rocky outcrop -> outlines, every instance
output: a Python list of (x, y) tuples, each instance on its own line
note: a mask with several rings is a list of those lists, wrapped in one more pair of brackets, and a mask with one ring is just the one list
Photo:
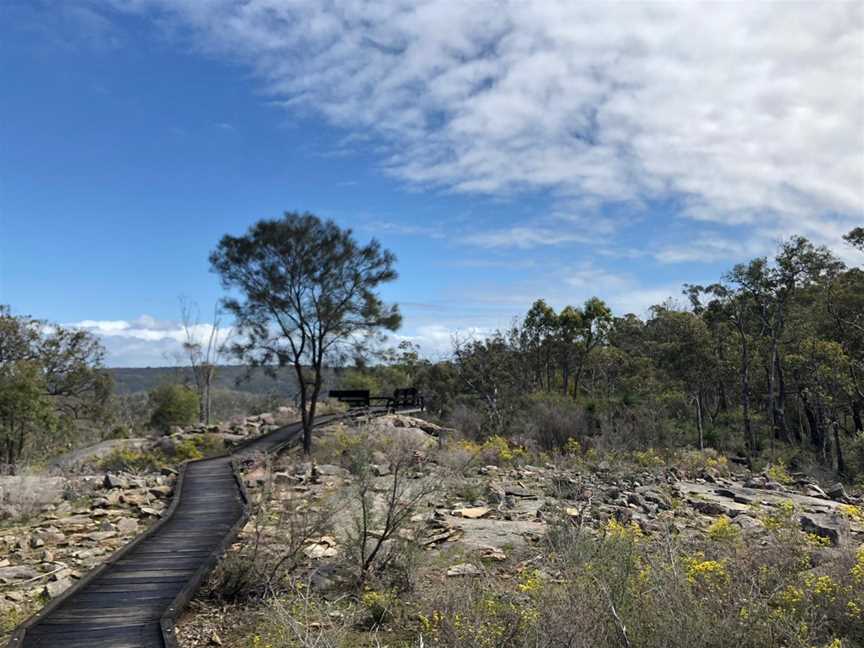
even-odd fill
[[(58, 597), (84, 574), (92, 569), (158, 519), (166, 509), (173, 490), (174, 475), (155, 475), (141, 476), (113, 473), (105, 476), (61, 477), (29, 477), (29, 486), (42, 493), (54, 493), (54, 498), (46, 498), (30, 516), (16, 525), (0, 528), (0, 616), (11, 611), (32, 610), (46, 600)], [(49, 486), (35, 487), (38, 481), (44, 481)]]

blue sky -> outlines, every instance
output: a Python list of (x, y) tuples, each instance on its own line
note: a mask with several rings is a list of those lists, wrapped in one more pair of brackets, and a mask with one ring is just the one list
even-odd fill
[(507, 323), (541, 296), (558, 307), (598, 294), (619, 311), (643, 314), (649, 305), (680, 294), (681, 283), (714, 281), (735, 262), (771, 252), (781, 238), (799, 232), (855, 261), (839, 236), (864, 221), (864, 11), (859, 3), (759, 5), (585, 4), (558, 2), (483, 3), (248, 0), (70, 0), (63, 3), (5, 0), (0, 21), (0, 60), (4, 90), (0, 111), (0, 301), (19, 313), (86, 327), (104, 338), (112, 365), (160, 365), (179, 343), (179, 296), (187, 296), (208, 313), (222, 293), (206, 257), (221, 236), (290, 210), (308, 210), (352, 228), (361, 240), (374, 236), (397, 254), (400, 279), (385, 290), (385, 298), (401, 303), (406, 322), (399, 335), (418, 341), (430, 355), (445, 354), (452, 334), (477, 334)]

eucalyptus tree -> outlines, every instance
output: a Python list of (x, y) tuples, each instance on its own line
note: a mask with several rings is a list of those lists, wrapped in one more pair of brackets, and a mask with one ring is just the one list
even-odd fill
[(42, 449), (50, 447), (58, 439), (47, 434), (73, 430), (77, 422), (82, 419), (93, 421), (104, 417), (111, 388), (111, 380), (102, 369), (104, 350), (96, 338), (86, 331), (52, 324), (26, 316), (13, 315), (9, 307), (0, 305), (0, 450), (3, 462), (14, 466), (20, 459), (33, 435), (40, 435)]
[(365, 245), (359, 245), (350, 229), (343, 229), (331, 220), (324, 221), (310, 213), (286, 212), (282, 218), (257, 222), (242, 236), (225, 235), (210, 256), (211, 267), (220, 277), (224, 287), (240, 294), (223, 300), (224, 308), (235, 316), (238, 339), (231, 347), (236, 356), (252, 366), (262, 366), (272, 372), (274, 366), (293, 366), (297, 379), (302, 420), (304, 453), (310, 453), (317, 402), (322, 388), (325, 360), (345, 357), (350, 349), (357, 350), (384, 331), (394, 331), (402, 324), (398, 306), (385, 304), (375, 290), (396, 279), (395, 256), (374, 239)]
[[(751, 464), (759, 448), (757, 433), (752, 421), (751, 392), (751, 368), (754, 352), (754, 323), (757, 317), (752, 299), (744, 292), (721, 282), (707, 286), (691, 285), (685, 286), (696, 311), (702, 313), (710, 313), (713, 319), (725, 321), (735, 332), (738, 342), (738, 366), (739, 374), (738, 378), (744, 438), (748, 453), (748, 457)], [(701, 299), (702, 294), (709, 298), (708, 304), (702, 304)]]
[(558, 327), (558, 317), (554, 309), (547, 304), (543, 299), (538, 299), (532, 304), (523, 321), (520, 331), (520, 343), (527, 355), (531, 358), (535, 382), (542, 388), (551, 391), (553, 382), (552, 371), (552, 366), (556, 332)]
[(649, 351), (656, 366), (664, 371), (669, 381), (676, 385), (693, 405), (700, 451), (704, 448), (706, 409), (706, 395), (715, 379), (717, 360), (712, 352), (710, 332), (704, 320), (694, 313), (671, 310), (662, 306), (656, 306), (652, 308), (653, 315), (646, 325), (646, 334), (651, 343)]
[(583, 306), (577, 310), (579, 317), (576, 326), (575, 355), (575, 373), (573, 379), (573, 399), (578, 398), (581, 380), (591, 353), (596, 348), (606, 342), (614, 320), (611, 310), (604, 301), (596, 297), (592, 297), (584, 302)]
[(767, 399), (767, 409), (772, 421), (775, 438), (790, 441), (785, 411), (785, 387), (780, 344), (785, 331), (788, 306), (800, 289), (827, 276), (836, 274), (842, 266), (826, 247), (816, 247), (804, 237), (793, 237), (782, 244), (773, 264), (764, 257), (757, 258), (746, 264), (737, 264), (725, 278), (738, 288), (742, 295), (753, 303), (768, 345), (768, 357), (766, 363), (768, 380)]
[(845, 241), (860, 251), (864, 253), (864, 227), (856, 227), (843, 237)]

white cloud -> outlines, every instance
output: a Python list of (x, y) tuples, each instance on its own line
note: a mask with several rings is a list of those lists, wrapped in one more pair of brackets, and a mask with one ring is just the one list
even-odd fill
[[(111, 366), (158, 366), (173, 363), (175, 357), (183, 354), (182, 344), (187, 341), (187, 333), (181, 323), (172, 321), (160, 321), (148, 315), (143, 315), (135, 320), (86, 320), (70, 323), (65, 325), (86, 330), (100, 338), (108, 352), (107, 362)], [(190, 326), (189, 331), (194, 342), (206, 345), (213, 329), (210, 324), (196, 324)], [(221, 327), (216, 330), (216, 340), (218, 344), (228, 339), (232, 329), (226, 327)]]
[(395, 335), (391, 338), (397, 343), (403, 341), (409, 341), (419, 345), (423, 356), (434, 360), (447, 358), (451, 355), (453, 348), (453, 341), (457, 338), (461, 340), (488, 337), (494, 329), (470, 326), (451, 326), (440, 324), (418, 326), (413, 335)]
[(757, 256), (766, 256), (776, 251), (777, 242), (761, 237), (747, 237), (739, 239), (724, 238), (720, 235), (706, 235), (702, 234), (690, 241), (664, 247), (653, 253), (654, 258), (663, 263), (697, 262), (710, 263), (732, 259), (740, 260), (747, 259)]
[(592, 239), (580, 233), (567, 231), (562, 228), (532, 227), (515, 226), (510, 228), (466, 235), (461, 241), (467, 244), (488, 248), (516, 248), (527, 249), (540, 246), (557, 245), (568, 243), (589, 243)]
[[(680, 213), (696, 221), (744, 224), (771, 238), (797, 232), (834, 245), (862, 214), (864, 193), (864, 6), (860, 3), (578, 3), (561, 0), (525, 2), (454, 2), (450, 0), (323, 3), (315, 0), (115, 0), (118, 9), (161, 12), (160, 23), (183, 27), (196, 48), (245, 61), (255, 69), (277, 101), (291, 110), (310, 110), (353, 132), (374, 132), (389, 145), (385, 167), (406, 181), (463, 191), (502, 194), (525, 190), (551, 191), (560, 200), (572, 199), (582, 206), (624, 201), (637, 206), (648, 200), (676, 197)], [(489, 246), (558, 244), (566, 235), (543, 230), (525, 237), (518, 229), (475, 237), (475, 243)], [(570, 241), (579, 239), (580, 226), (570, 225)]]

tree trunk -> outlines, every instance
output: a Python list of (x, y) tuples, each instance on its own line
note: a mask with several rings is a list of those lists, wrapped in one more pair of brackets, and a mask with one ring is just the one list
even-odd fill
[(791, 441), (790, 440), (789, 430), (785, 412), (786, 388), (781, 356), (780, 357), (779, 348), (775, 350), (775, 363), (777, 375), (777, 385), (778, 391), (775, 403), (775, 425), (781, 434), (781, 438), (787, 442)]
[(307, 399), (308, 397), (306, 384), (302, 366), (298, 359), (293, 363), (298, 381), (300, 400), (299, 406), (301, 413), (301, 419), (303, 431), (303, 444), (304, 454), (308, 457), (311, 452), (311, 423), (307, 406)]
[(562, 371), (563, 390), (562, 392), (565, 397), (569, 394), (569, 377), (570, 369), (568, 364), (565, 362)]
[(702, 395), (702, 391), (698, 390), (696, 397), (697, 423), (699, 447), (700, 451), (704, 450), (704, 441), (703, 418)]
[(578, 399), (578, 391), (581, 380), (581, 376), (583, 371), (584, 364), (584, 358), (580, 360), (575, 376), (573, 380), (574, 388), (573, 399), (576, 400)]
[(840, 474), (845, 474), (846, 469), (841, 447), (839, 431), (840, 426), (837, 420), (833, 418), (831, 425), (833, 431), (837, 468), (837, 472)]
[(851, 408), (855, 432), (858, 434), (864, 433), (864, 422), (862, 422), (862, 413), (864, 413), (864, 403), (860, 400), (853, 400)]
[(721, 379), (718, 383), (718, 405), (717, 410), (718, 414), (722, 412), (722, 413), (726, 413), (728, 410), (728, 400), (726, 392), (725, 385)]
[(751, 467), (757, 451), (755, 434), (753, 428), (750, 418), (749, 358), (749, 348), (746, 339), (746, 335), (743, 330), (739, 330), (741, 341), (741, 373), (740, 371), (742, 409), (745, 437), (749, 452), (749, 462)]
[(810, 442), (814, 448), (819, 449), (824, 446), (824, 435), (819, 424), (819, 420), (809, 401), (806, 391), (802, 391), (800, 395), (809, 429)]

